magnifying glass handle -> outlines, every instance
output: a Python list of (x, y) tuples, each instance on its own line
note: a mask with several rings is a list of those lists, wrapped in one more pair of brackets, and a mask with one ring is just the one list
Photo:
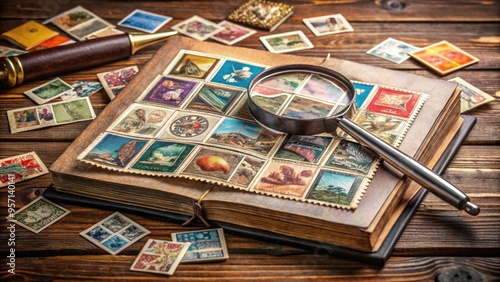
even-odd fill
[(369, 148), (376, 153), (386, 161), (416, 182), (446, 202), (460, 210), (464, 210), (471, 215), (477, 215), (480, 211), (479, 207), (470, 202), (469, 197), (457, 188), (429, 169), (402, 152), (388, 144), (355, 123), (347, 119), (337, 117), (336, 121), (338, 127), (355, 139), (361, 144)]

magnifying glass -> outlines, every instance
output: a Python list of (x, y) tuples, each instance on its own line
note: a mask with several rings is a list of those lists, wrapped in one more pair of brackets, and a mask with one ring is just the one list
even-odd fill
[(258, 123), (273, 131), (297, 135), (313, 135), (327, 132), (334, 133), (340, 129), (364, 146), (369, 148), (387, 162), (446, 202), (460, 210), (464, 210), (471, 215), (479, 215), (480, 208), (472, 203), (467, 195), (420, 163), (377, 137), (349, 119), (355, 114), (355, 90), (351, 82), (340, 73), (324, 67), (298, 64), (299, 65), (286, 65), (269, 68), (262, 72), (253, 79), (248, 88), (248, 101), (250, 112)]

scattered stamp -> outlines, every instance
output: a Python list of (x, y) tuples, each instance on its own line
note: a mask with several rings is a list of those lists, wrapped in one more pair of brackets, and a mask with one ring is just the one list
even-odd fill
[(211, 36), (210, 38), (219, 42), (229, 45), (233, 45), (256, 33), (256, 30), (250, 29), (225, 20), (217, 24), (224, 29), (223, 30)]
[(304, 24), (317, 36), (321, 36), (346, 32), (350, 32), (354, 31), (354, 30), (348, 21), (340, 14), (334, 14), (332, 15), (303, 19)]
[(215, 34), (223, 30), (223, 28), (214, 23), (203, 18), (199, 16), (195, 15), (186, 20), (179, 23), (173, 26), (172, 25), (172, 29), (178, 31), (178, 32), (193, 38), (201, 41), (205, 40), (209, 38)]
[(216, 261), (227, 260), (229, 257), (227, 247), (225, 240), (224, 233), (222, 228), (218, 228), (216, 229), (210, 229), (195, 231), (181, 232), (173, 233), (171, 234), (173, 242), (187, 242), (191, 243), (189, 248), (182, 260), (181, 263), (188, 262), (199, 262)]
[(26, 53), (26, 51), (21, 50), (7, 47), (3, 46), (0, 46), (0, 57), (9, 57), (18, 55)]
[(114, 169), (121, 169), (127, 166), (132, 160), (145, 146), (148, 140), (108, 133), (104, 133), (94, 140), (91, 146), (86, 149), (78, 158), (80, 160), (101, 165), (107, 168)]
[(36, 153), (33, 151), (31, 152), (14, 156), (0, 160), (0, 187), (8, 186), (12, 182), (16, 183), (50, 173), (46, 167), (42, 161)]
[(77, 81), (70, 85), (74, 89), (60, 96), (61, 100), (66, 101), (73, 100), (79, 98), (88, 97), (101, 89), (102, 89), (102, 84), (98, 82), (88, 81)]
[(102, 249), (113, 255), (115, 255), (136, 242), (150, 233), (150, 231), (119, 212), (115, 212), (109, 216), (92, 226), (81, 232), (80, 235)]
[(458, 83), (461, 89), (461, 113), (463, 113), (490, 102), (496, 99), (463, 79), (459, 77), (455, 77), (447, 81), (452, 81)]
[(123, 34), (124, 32), (115, 28), (110, 27), (112, 28), (107, 28), (96, 32), (86, 36), (85, 39), (88, 40), (93, 39), (110, 36), (114, 35)]
[(259, 39), (268, 50), (273, 53), (283, 53), (301, 50), (307, 49), (314, 48), (313, 44), (309, 40), (302, 31), (293, 31), (289, 32), (264, 36), (259, 37)]
[(26, 50), (28, 50), (34, 47), (48, 39), (49, 39), (59, 34), (57, 32), (52, 30), (44, 25), (37, 22), (33, 20), (30, 20), (6, 32), (2, 33), (1, 38), (4, 38)]
[(26, 95), (38, 104), (44, 104), (67, 93), (73, 89), (73, 87), (59, 78), (56, 78), (37, 87), (30, 90), (25, 91), (24, 94)]
[(161, 15), (145, 11), (138, 9), (136, 9), (117, 24), (120, 26), (126, 27), (150, 33), (153, 33), (159, 30), (165, 24), (172, 20), (172, 17), (166, 16)]
[(123, 68), (116, 70), (97, 74), (98, 78), (106, 92), (112, 101), (121, 90), (132, 80), (139, 71), (136, 65), (130, 67)]
[(13, 215), (16, 225), (19, 225), (34, 233), (38, 233), (51, 225), (63, 217), (70, 213), (70, 211), (46, 199), (42, 196), (41, 196), (34, 200), (26, 206), (20, 209)]
[(251, 80), (258, 74), (263, 71), (266, 67), (264, 66), (248, 62), (226, 59), (214, 76), (210, 81), (237, 87), (247, 88)]
[(94, 119), (96, 116), (88, 97), (80, 98), (74, 100), (51, 103), (39, 106), (29, 107), (6, 111), (9, 122), (11, 133), (33, 130), (46, 127), (90, 120)]
[(52, 37), (48, 39), (37, 45), (29, 50), (30, 52), (33, 51), (47, 49), (51, 48), (68, 44), (75, 43), (75, 41), (65, 36), (59, 34), (57, 35)]
[(421, 49), (405, 42), (391, 38), (389, 38), (384, 41), (380, 43), (365, 53), (382, 58), (397, 64), (399, 64), (410, 58), (408, 53)]
[(446, 41), (442, 41), (409, 53), (408, 54), (421, 63), (429, 67), (441, 75), (445, 75), (457, 70), (478, 62), (479, 59), (466, 52), (454, 45)]
[(133, 271), (147, 272), (168, 275), (173, 275), (173, 274), (188, 250), (190, 243), (175, 242), (153, 239), (149, 239), (132, 264), (130, 270)]
[(183, 51), (178, 54), (172, 61), (173, 63), (165, 70), (164, 75), (172, 75), (188, 77), (189, 78), (202, 79), (204, 80), (212, 76), (212, 72), (218, 65), (221, 61), (221, 57), (216, 57), (201, 53), (197, 52), (189, 51), (190, 52)]
[(70, 35), (71, 36), (79, 41), (83, 41), (86, 40), (86, 37), (92, 34), (108, 28), (114, 27), (114, 26), (98, 16), (86, 9), (81, 6), (77, 6), (54, 17), (44, 22), (44, 24), (49, 23), (49, 22), (53, 24)]

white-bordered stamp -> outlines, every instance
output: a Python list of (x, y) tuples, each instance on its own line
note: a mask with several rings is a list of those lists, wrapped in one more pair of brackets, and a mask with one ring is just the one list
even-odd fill
[(50, 101), (67, 93), (71, 90), (73, 90), (72, 86), (58, 77), (54, 79), (45, 83), (40, 86), (24, 92), (25, 96), (26, 95), (38, 104), (44, 104)]
[(175, 242), (153, 239), (149, 239), (146, 243), (143, 248), (134, 261), (130, 269), (130, 270), (134, 271), (147, 272), (168, 275), (173, 275), (176, 269), (189, 248), (190, 243)]
[(46, 199), (42, 195), (26, 206), (18, 210), (14, 215), (15, 223), (35, 233), (39, 233), (40, 232), (54, 223), (63, 217), (70, 213), (70, 211)]
[(354, 31), (354, 30), (348, 21), (340, 14), (336, 14), (332, 15), (318, 17), (310, 18), (303, 19), (304, 24), (317, 36), (321, 36), (325, 35), (341, 33), (346, 32), (350, 32)]
[(405, 42), (391, 38), (389, 38), (375, 46), (373, 48), (366, 52), (367, 54), (382, 58), (395, 63), (399, 64), (411, 57), (407, 54), (416, 50), (421, 49)]
[(225, 240), (224, 233), (222, 228), (218, 228), (216, 229), (210, 229), (194, 231), (172, 233), (171, 235), (174, 242), (190, 242), (191, 245), (181, 262), (195, 262), (218, 261), (225, 260), (229, 258), (228, 252)]
[(195, 15), (188, 19), (173, 26), (172, 25), (172, 29), (177, 31), (181, 33), (201, 41), (205, 40), (209, 38), (213, 35), (221, 31), (223, 28), (214, 23), (203, 18), (199, 16)]
[(239, 42), (252, 35), (256, 33), (256, 30), (244, 27), (225, 20), (217, 24), (224, 29), (223, 30), (211, 36), (210, 38), (217, 41), (228, 45), (232, 45)]
[(36, 153), (37, 152), (32, 151), (32, 152), (14, 156), (0, 160), (0, 187), (8, 186), (9, 182), (13, 182), (15, 183), (33, 178), (49, 173), (48, 169), (46, 167), (42, 161)]
[(136, 9), (117, 24), (120, 26), (126, 27), (150, 33), (154, 33), (167, 23), (172, 20), (172, 17), (157, 14), (138, 9)]
[(307, 49), (314, 48), (313, 44), (309, 40), (302, 31), (293, 31), (289, 32), (258, 37), (263, 44), (270, 52), (275, 53), (283, 53), (301, 50)]

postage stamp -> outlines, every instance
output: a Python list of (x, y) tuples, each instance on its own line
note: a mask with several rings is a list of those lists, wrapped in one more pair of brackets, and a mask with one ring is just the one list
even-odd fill
[(252, 35), (256, 33), (256, 30), (250, 29), (225, 20), (217, 24), (224, 29), (223, 30), (211, 36), (210, 38), (217, 41), (228, 45), (232, 45), (239, 42)]
[(454, 45), (446, 41), (442, 41), (409, 53), (408, 54), (421, 63), (429, 67), (433, 70), (442, 75), (445, 75), (457, 70), (478, 62), (479, 59), (466, 52)]
[(32, 151), (32, 152), (14, 156), (0, 160), (0, 187), (8, 186), (10, 181), (15, 183), (33, 178), (49, 173), (48, 169), (46, 167), (42, 161), (36, 153), (37, 152)]
[(219, 122), (221, 118), (217, 116), (203, 115), (193, 112), (178, 111), (161, 131), (159, 135), (159, 139), (176, 139), (191, 142), (203, 142), (213, 129)]
[(202, 147), (199, 151), (194, 154), (191, 160), (181, 173), (187, 175), (195, 177), (193, 178), (206, 179), (211, 179), (217, 181), (222, 181), (227, 182), (234, 173), (244, 157), (243, 155), (232, 151), (206, 147)]
[(405, 91), (384, 87), (379, 87), (367, 107), (367, 110), (377, 113), (382, 113), (384, 114), (402, 118), (409, 118), (414, 111), (418, 106), (419, 102), (423, 95), (411, 92)]
[(277, 89), (265, 87), (260, 85), (256, 85), (256, 86), (252, 88), (251, 97), (254, 103), (270, 113), (276, 114), (281, 111), (286, 106), (286, 102), (292, 94), (281, 91)]
[(149, 140), (130, 137), (108, 133), (103, 133), (92, 143), (92, 145), (79, 155), (78, 159), (81, 160), (92, 163), (99, 164), (107, 168), (116, 169), (121, 169), (128, 165), (137, 154), (144, 148), (148, 141)]
[(292, 73), (288, 74), (277, 75), (263, 80), (257, 85), (283, 91), (286, 92), (295, 92), (309, 76), (309, 74), (303, 73)]
[(495, 100), (495, 98), (469, 83), (463, 79), (459, 77), (455, 77), (447, 81), (452, 81), (458, 83), (461, 89), (461, 113), (463, 113), (477, 107)]
[(200, 111), (222, 115), (226, 114), (231, 107), (234, 103), (236, 101), (246, 93), (246, 91), (239, 88), (228, 87), (215, 84), (205, 83), (185, 108), (189, 110)]
[(126, 27), (146, 32), (150, 33), (154, 33), (167, 23), (172, 20), (172, 17), (166, 16), (161, 15), (145, 11), (138, 9), (136, 9), (117, 24), (120, 26)]
[(300, 162), (304, 162), (313, 164), (317, 164), (320, 160), (328, 148), (328, 147), (332, 141), (331, 137), (314, 136), (300, 135), (291, 135), (286, 141), (283, 145), (276, 153), (273, 157), (291, 161)]
[(227, 247), (225, 240), (224, 233), (222, 228), (218, 228), (216, 229), (209, 229), (196, 231), (180, 232), (172, 233), (171, 235), (173, 242), (187, 242), (191, 243), (186, 253), (181, 262), (195, 262), (218, 261), (225, 260), (229, 258)]
[(33, 48), (46, 40), (58, 35), (57, 32), (33, 20), (30, 20), (14, 28), (2, 33), (2, 37), (7, 39), (25, 50), (28, 50)]
[(3, 46), (0, 46), (0, 57), (8, 57), (23, 54), (27, 52), (22, 50), (16, 49), (15, 49)]
[(321, 36), (326, 35), (346, 32), (350, 32), (354, 31), (354, 30), (348, 21), (340, 14), (334, 14), (332, 15), (302, 19), (304, 23), (316, 36)]
[(120, 91), (123, 88), (133, 79), (138, 72), (137, 66), (132, 66), (108, 72), (100, 73), (97, 74), (98, 78), (109, 97), (112, 101)]
[(40, 232), (65, 216), (70, 213), (70, 211), (46, 199), (42, 195), (24, 207), (20, 209), (14, 214), (14, 218), (16, 222), (16, 224), (21, 226), (32, 232), (36, 233)]
[(181, 51), (172, 61), (173, 63), (169, 65), (163, 74), (166, 75), (174, 75), (206, 80), (208, 78), (212, 76), (212, 71), (218, 66), (222, 59), (220, 57), (212, 56), (202, 53), (191, 51)]
[(238, 166), (235, 172), (228, 181), (237, 187), (247, 190), (252, 184), (255, 180), (259, 172), (266, 162), (266, 160), (255, 158), (249, 156), (245, 156)]
[(136, 171), (145, 174), (155, 175), (162, 174), (174, 174), (184, 162), (196, 145), (184, 143), (161, 141), (154, 141), (139, 157), (132, 165), (130, 168), (131, 171)]
[(264, 172), (262, 176), (257, 183), (251, 190), (251, 191), (291, 198), (302, 198), (314, 179), (314, 175), (316, 171), (316, 167), (302, 165), (290, 162), (288, 163), (273, 160)]
[(115, 28), (107, 28), (102, 30), (101, 30), (86, 36), (85, 38), (88, 40), (93, 39), (110, 36), (114, 35), (123, 34), (124, 32)]
[(34, 101), (39, 104), (45, 104), (45, 103), (63, 95), (67, 93), (71, 90), (73, 90), (73, 87), (58, 77), (35, 88), (24, 92), (25, 96), (26, 95)]
[(307, 49), (314, 48), (313, 44), (309, 40), (302, 31), (293, 31), (289, 32), (264, 36), (259, 37), (259, 39), (268, 50), (273, 53), (283, 53), (301, 50)]
[(86, 40), (86, 37), (94, 33), (114, 26), (81, 6), (77, 6), (54, 17), (44, 22), (45, 25), (50, 22), (76, 39), (80, 41)]
[(382, 58), (395, 63), (399, 64), (410, 58), (407, 53), (415, 51), (421, 49), (405, 42), (391, 38), (389, 38), (384, 41), (380, 43), (365, 53)]
[(378, 159), (377, 155), (370, 150), (363, 146), (358, 143), (347, 141), (349, 140), (340, 140), (340, 142), (337, 142), (334, 150), (326, 162), (325, 166), (343, 170), (350, 173), (356, 174), (369, 175), (378, 164)]
[(88, 97), (98, 91), (102, 88), (102, 84), (98, 82), (90, 81), (76, 81), (70, 86), (74, 89), (60, 96), (60, 98), (64, 101), (73, 100), (77, 98)]
[(362, 82), (352, 81), (353, 85), (355, 89), (355, 98), (356, 108), (359, 109), (361, 108), (374, 89), (376, 89), (376, 85), (374, 84), (366, 83)]
[(102, 249), (113, 255), (115, 255), (147, 235), (150, 234), (150, 231), (119, 212), (115, 212), (92, 226), (81, 232), (80, 235)]
[(175, 108), (179, 108), (187, 99), (191, 93), (196, 91), (200, 87), (201, 83), (200, 81), (190, 80), (182, 78), (158, 75), (157, 77), (137, 100), (138, 102), (153, 103), (160, 106), (167, 106)]
[(153, 239), (149, 239), (132, 264), (130, 270), (134, 271), (147, 272), (168, 275), (173, 275), (176, 269), (185, 255), (190, 245), (190, 242), (175, 242)]
[(306, 199), (312, 201), (317, 201), (330, 203), (341, 207), (350, 208), (356, 207), (359, 201), (360, 194), (362, 191), (361, 187), (365, 186), (367, 179), (363, 177), (350, 174), (321, 169), (311, 188), (306, 195)]
[(153, 137), (162, 127), (174, 112), (173, 110), (135, 103), (134, 103), (112, 124), (108, 130), (127, 135), (147, 137)]
[(7, 115), (9, 122), (11, 133), (15, 133), (25, 131), (64, 124), (94, 119), (96, 116), (88, 97), (80, 98), (74, 100), (58, 102), (43, 105), (12, 110), (7, 111)]
[(247, 88), (251, 80), (258, 74), (263, 71), (266, 67), (264, 66), (248, 62), (226, 59), (214, 76), (210, 81), (237, 87)]
[(356, 116), (353, 121), (371, 133), (390, 144), (397, 146), (397, 143), (403, 139), (401, 134), (408, 125), (409, 125), (408, 120), (389, 115), (379, 113), (375, 113), (365, 110), (361, 110)]
[(223, 30), (223, 28), (214, 23), (199, 16), (195, 15), (186, 20), (179, 23), (171, 27), (174, 30), (198, 40), (202, 41), (208, 39), (213, 35)]

